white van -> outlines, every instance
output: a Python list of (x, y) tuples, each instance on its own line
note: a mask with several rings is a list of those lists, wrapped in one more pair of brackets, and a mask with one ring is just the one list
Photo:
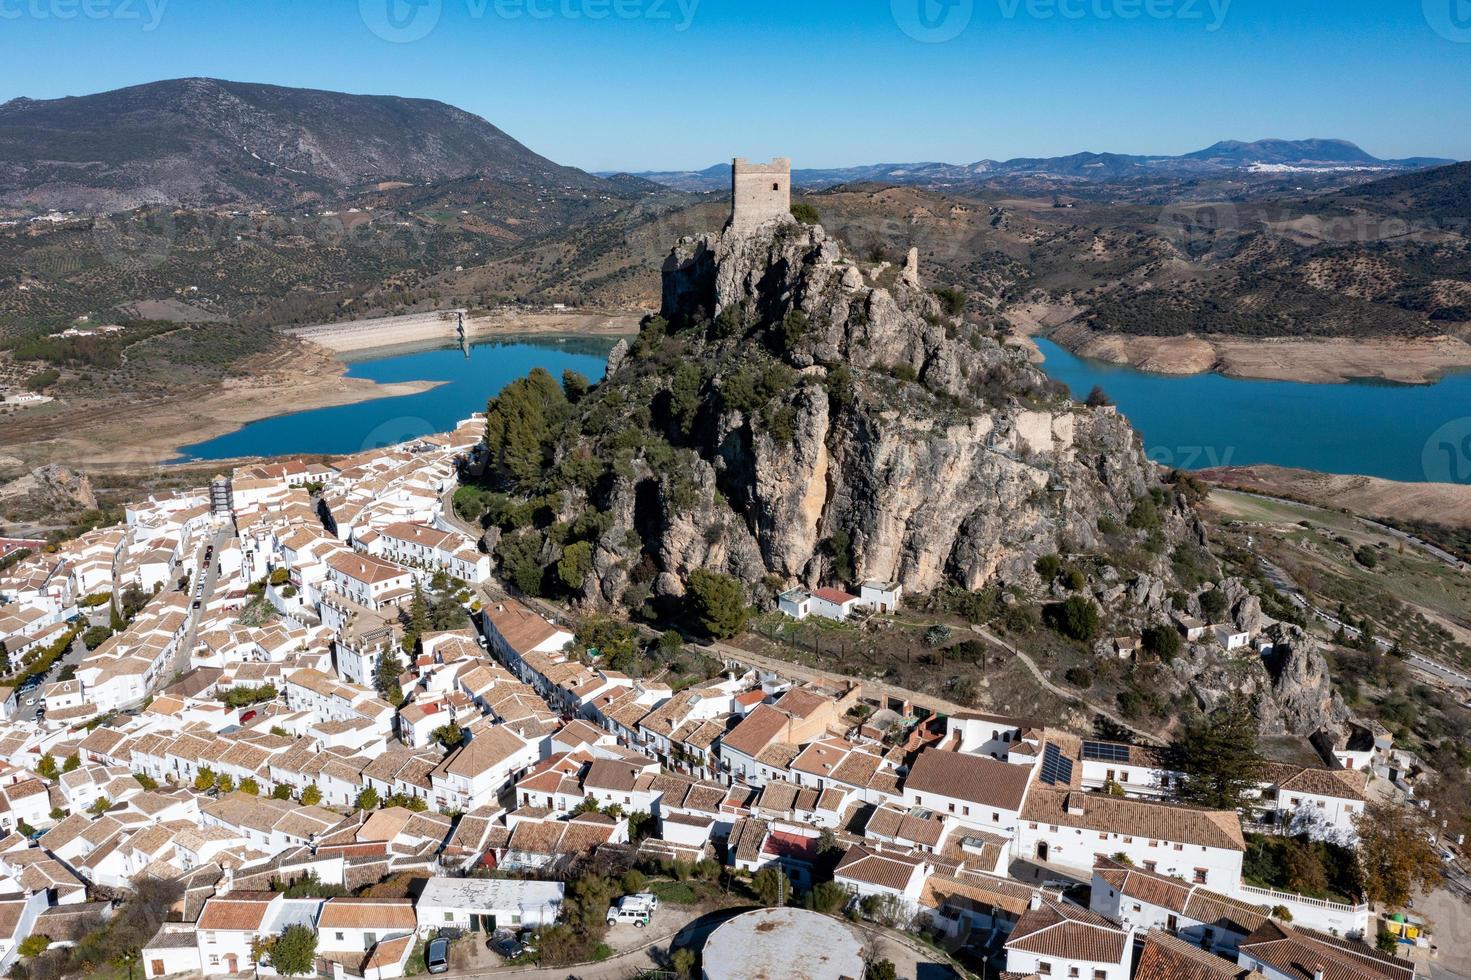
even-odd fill
[(659, 904), (657, 896), (651, 892), (644, 892), (622, 897), (617, 904), (622, 908), (630, 908), (645, 909), (651, 912), (657, 911)]
[(637, 928), (643, 928), (651, 922), (651, 910), (647, 908), (629, 907), (622, 907), (615, 905), (608, 908), (606, 921), (610, 925), (625, 923), (631, 923)]

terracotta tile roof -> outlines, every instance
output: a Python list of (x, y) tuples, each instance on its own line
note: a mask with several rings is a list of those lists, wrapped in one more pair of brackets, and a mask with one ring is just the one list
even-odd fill
[(1237, 980), (1253, 973), (1230, 960), (1216, 956), (1160, 930), (1151, 930), (1148, 934), (1136, 968), (1134, 980)]
[(273, 893), (233, 892), (226, 898), (213, 898), (207, 901), (196, 925), (196, 930), (247, 931), (259, 930), (264, 924), (270, 905), (276, 897)]
[(833, 707), (834, 703), (831, 699), (802, 688), (792, 688), (774, 702), (774, 707), (787, 712), (795, 717), (805, 719), (810, 718), (825, 707)]
[(1032, 772), (1030, 768), (971, 754), (930, 749), (918, 756), (904, 782), (904, 790), (955, 798), (1002, 810), (1021, 810)]
[(906, 852), (888, 851), (862, 844), (855, 844), (846, 851), (834, 869), (834, 878), (852, 880), (902, 893), (906, 890), (916, 873), (922, 873), (926, 863), (923, 855)]
[(1363, 802), (1367, 799), (1365, 791), (1368, 773), (1363, 771), (1305, 768), (1279, 783), (1279, 790), (1283, 792), (1300, 792), (1332, 798)]
[[(1032, 822), (1080, 828), (1150, 839), (1244, 851), (1245, 845), (1238, 814), (1231, 811), (1211, 811), (1159, 802), (1109, 796), (1105, 794), (1054, 790), (1036, 785), (1028, 795), (1022, 818)], [(1069, 812), (1070, 805), (1083, 811)]]
[(414, 930), (418, 925), (413, 903), (411, 899), (382, 899), (347, 897), (335, 897), (327, 900), (323, 905), (317, 925), (319, 929), (338, 928), (391, 930), (400, 929)]
[(789, 716), (772, 706), (763, 704), (753, 709), (723, 740), (723, 745), (748, 756), (754, 758), (771, 743), (778, 740), (786, 731), (790, 720)]
[(938, 908), (952, 903), (965, 909), (994, 907), (1001, 909), (1014, 916), (1019, 916), (1026, 911), (1036, 890), (1013, 880), (975, 872), (961, 870), (952, 875), (935, 873), (928, 878), (922, 892), (919, 904), (928, 908)]
[(485, 616), (495, 630), (512, 650), (524, 654), (549, 640), (559, 631), (557, 627), (513, 599), (508, 599), (485, 606)]
[(1318, 932), (1268, 920), (1239, 944), (1239, 951), (1287, 976), (1303, 980), (1313, 980), (1316, 972), (1321, 969), (1325, 980), (1412, 980), (1416, 969), (1413, 963), (1383, 954), (1363, 943), (1337, 938)]
[(1028, 909), (1017, 921), (1005, 947), (1043, 955), (1089, 962), (1122, 964), (1129, 947), (1126, 932), (1115, 923), (1086, 909), (1059, 901), (1044, 895), (1040, 898), (1039, 907)]

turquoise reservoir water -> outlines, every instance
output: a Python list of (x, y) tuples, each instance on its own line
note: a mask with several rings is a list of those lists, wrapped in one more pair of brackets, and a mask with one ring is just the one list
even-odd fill
[(560, 380), (563, 370), (572, 369), (595, 381), (604, 376), (607, 354), (617, 339), (609, 338), (539, 336), (473, 344), (468, 355), (458, 346), (372, 357), (350, 363), (347, 375), (385, 383), (421, 380), (445, 382), (423, 393), (287, 414), (253, 422), (232, 433), (180, 449), (179, 462), (239, 457), (303, 454), (346, 454), (396, 443), (431, 433), (446, 431), (475, 411), (484, 411), (487, 401), (507, 384), (540, 366)]
[(1271, 464), (1335, 473), (1371, 475), (1399, 481), (1471, 483), (1471, 374), (1452, 374), (1432, 385), (1399, 385), (1371, 382), (1325, 385), (1236, 379), (1212, 374), (1185, 376), (1159, 375), (1080, 358), (1045, 339), (1038, 340), (1047, 374), (1067, 384), (1076, 397), (1085, 398), (1094, 385), (1100, 385), (1141, 433), (1150, 458), (1166, 465), (1190, 469), (1230, 465)]

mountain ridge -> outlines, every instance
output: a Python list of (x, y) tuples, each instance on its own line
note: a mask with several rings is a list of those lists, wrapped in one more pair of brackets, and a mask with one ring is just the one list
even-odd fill
[[(1155, 155), (1085, 152), (1053, 157), (1019, 157), (1001, 161), (985, 159), (966, 164), (938, 162), (883, 163), (842, 168), (810, 168), (793, 170), (793, 183), (812, 190), (848, 183), (886, 182), (932, 186), (972, 182), (989, 177), (1034, 174), (1097, 179), (1113, 179), (1169, 173), (1202, 175), (1260, 165), (1329, 171), (1350, 166), (1386, 170), (1413, 170), (1452, 164), (1459, 161), (1430, 157), (1381, 160), (1348, 140), (1314, 138), (1301, 140), (1265, 139), (1253, 141), (1224, 140), (1198, 151), (1177, 155)], [(729, 179), (729, 164), (719, 164), (700, 170), (637, 171), (628, 173), (681, 191), (723, 191)]]
[(599, 178), (540, 156), (483, 118), (443, 102), (192, 77), (146, 83), (100, 93), (49, 100), (17, 98), (0, 105), (0, 205), (22, 210), (52, 209), (102, 213), (148, 206), (290, 206), (385, 182), (433, 182), (489, 173), (500, 179), (558, 190), (595, 194), (605, 185)]

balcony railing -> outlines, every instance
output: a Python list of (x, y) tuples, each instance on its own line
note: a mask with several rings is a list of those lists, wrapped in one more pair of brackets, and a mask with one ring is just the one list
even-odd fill
[(1289, 893), (1243, 884), (1239, 886), (1242, 893), (1269, 899), (1276, 903), (1293, 902), (1334, 911), (1356, 914), (1368, 911), (1368, 904), (1350, 905), (1293, 893)]

